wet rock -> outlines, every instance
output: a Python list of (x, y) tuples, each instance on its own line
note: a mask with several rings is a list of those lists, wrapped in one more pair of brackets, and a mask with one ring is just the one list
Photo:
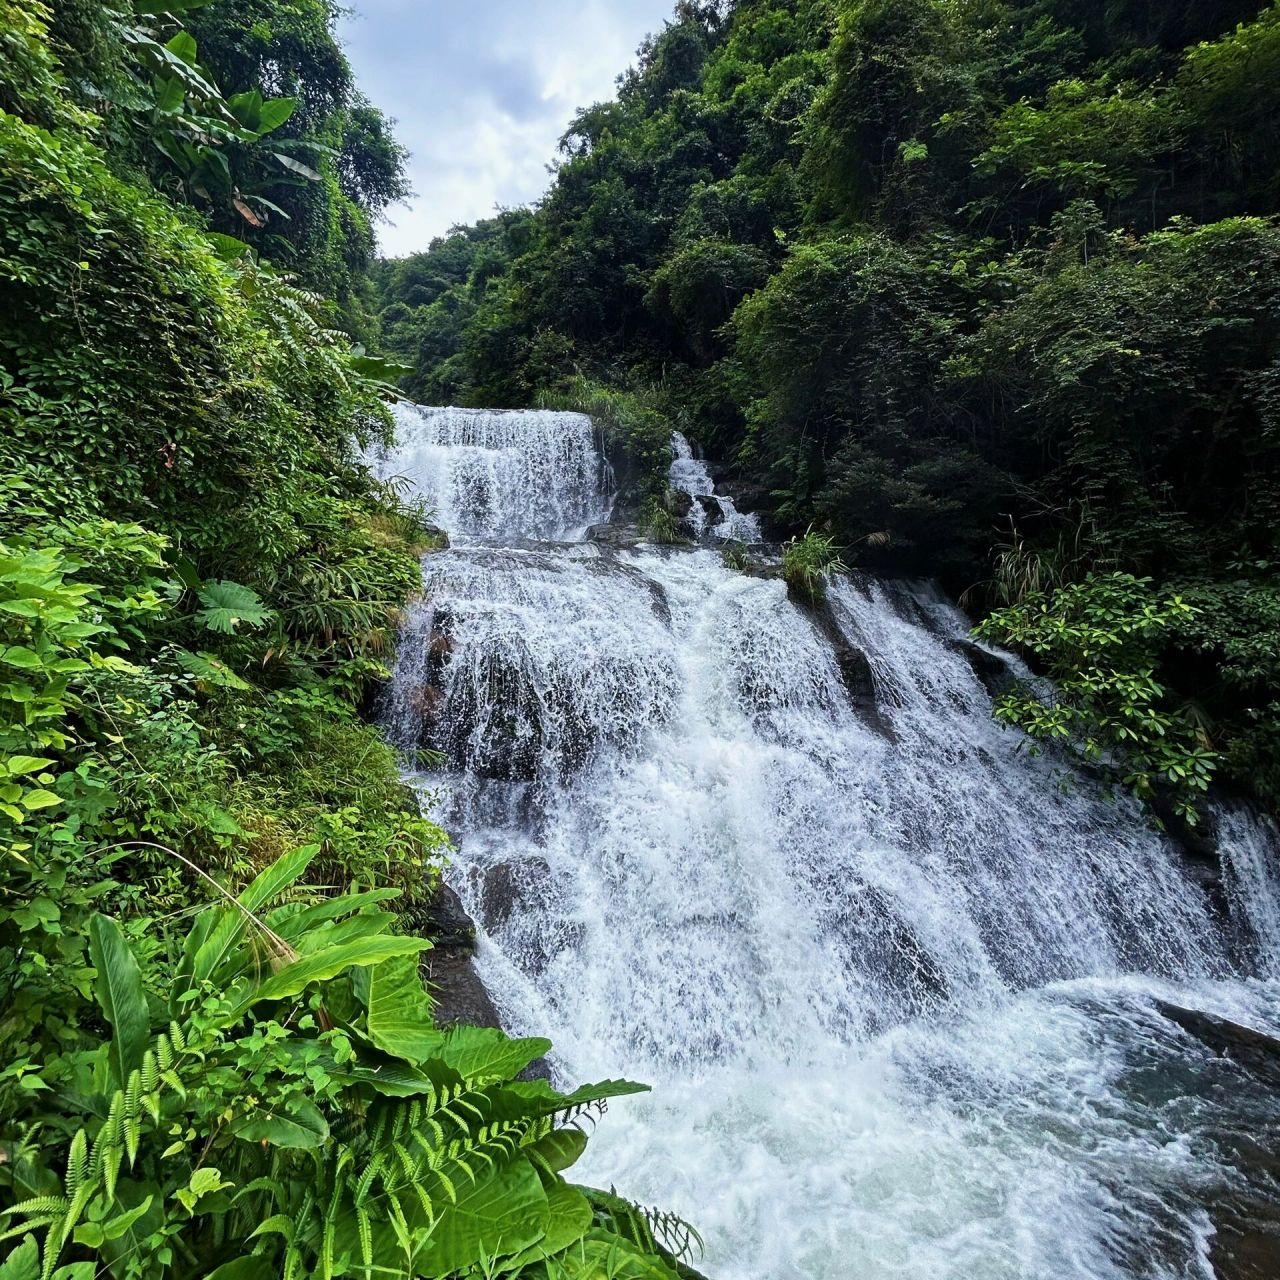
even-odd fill
[(695, 500), (691, 494), (682, 490), (669, 488), (664, 497), (662, 504), (667, 511), (679, 519), (683, 519), (688, 517), (693, 508)]
[(695, 500), (702, 509), (706, 516), (706, 524), (709, 529), (724, 522), (725, 515), (724, 510), (718, 498), (713, 495), (698, 495)]
[(422, 531), (428, 541), (428, 545), (431, 550), (448, 550), (451, 544), (448, 533), (441, 527), (432, 523), (423, 523)]
[(441, 948), (426, 953), (423, 976), (432, 999), (437, 1026), (447, 1026), (459, 1023), (487, 1027), (501, 1027), (501, 1018), (487, 990), (475, 969), (471, 953), (449, 948)]
[(623, 549), (633, 547), (642, 541), (642, 535), (635, 524), (613, 522), (591, 526), (587, 531), (586, 536), (587, 541), (601, 546)]
[(1252, 1028), (1206, 1013), (1158, 1000), (1155, 1005), (1162, 1016), (1177, 1024), (1219, 1056), (1229, 1059), (1260, 1080), (1273, 1087), (1280, 1088), (1280, 1039)]
[(968, 661), (978, 679), (993, 698), (1000, 696), (1013, 684), (1016, 677), (1006, 658), (988, 650), (974, 641), (958, 640), (955, 645)]
[(897, 735), (880, 704), (880, 692), (876, 686), (870, 659), (847, 639), (836, 620), (828, 600), (824, 599), (802, 605), (829, 644), (855, 711), (868, 727), (891, 741), (897, 741)]
[(412, 916), (411, 923), (414, 931), (429, 939), (437, 949), (456, 949), (471, 953), (475, 943), (475, 925), (456, 892), (442, 881), (430, 900)]
[(485, 869), (481, 890), (481, 914), (487, 930), (492, 933), (506, 924), (521, 903), (532, 892), (537, 893), (550, 878), (550, 866), (543, 858), (530, 858), (515, 864), (508, 862), (499, 863)]

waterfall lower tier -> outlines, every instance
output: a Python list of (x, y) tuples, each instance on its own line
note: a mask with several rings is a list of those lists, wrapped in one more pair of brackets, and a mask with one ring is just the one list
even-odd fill
[[(582, 1177), (685, 1214), (707, 1236), (706, 1272), (720, 1280), (1089, 1280), (1213, 1276), (1228, 1234), (1276, 1199), (1262, 1150), (1278, 1119), (1275, 1097), (1160, 1012), (1160, 999), (1280, 1033), (1275, 832), (1240, 811), (1222, 816), (1225, 907), (1124, 797), (1107, 796), (994, 725), (986, 682), (1017, 669), (1010, 659), (972, 644), (966, 618), (928, 587), (842, 579), (817, 619), (789, 602), (781, 581), (733, 572), (713, 550), (609, 552), (593, 545), (473, 545), (424, 558), (425, 603), (406, 621), (387, 717), (391, 735), (407, 748), (426, 742), (446, 752), (447, 767), (421, 780), (461, 843), (451, 879), (482, 926), (481, 970), (511, 1030), (554, 1039), (553, 1069), (573, 1080), (625, 1075), (652, 1083), (653, 1095), (615, 1106), (590, 1141)], [(523, 415), (509, 414), (500, 431), (519, 440)], [(539, 423), (531, 422), (529, 456), (543, 457)]]

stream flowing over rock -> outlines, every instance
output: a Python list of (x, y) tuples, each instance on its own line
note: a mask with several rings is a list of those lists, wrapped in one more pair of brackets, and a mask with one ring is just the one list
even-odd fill
[[(607, 519), (609, 481), (588, 420), (577, 415), (405, 409), (401, 449), (380, 462), (384, 475), (406, 474), (454, 542), (424, 559), (424, 602), (406, 618), (385, 720), (398, 745), (443, 750), (445, 768), (416, 778), (460, 841), (449, 879), (480, 926), (478, 967), (510, 1031), (553, 1038), (552, 1072), (568, 1081), (626, 1075), (652, 1084), (652, 1095), (616, 1104), (592, 1137), (581, 1176), (686, 1215), (707, 1238), (703, 1271), (722, 1280), (1088, 1280), (1280, 1275), (1274, 1158), (1280, 1102), (1252, 1056), (1221, 1051), (1222, 1027), (1280, 1036), (1280, 870), (1275, 829), (1240, 808), (1217, 813), (1218, 893), (1124, 796), (1108, 795), (991, 719), (991, 685), (1025, 672), (1014, 659), (971, 641), (967, 618), (928, 584), (841, 578), (820, 618), (795, 606), (779, 579), (735, 572), (713, 547), (613, 546), (585, 530)], [(677, 437), (672, 480), (707, 514), (708, 473)], [(734, 537), (755, 541), (759, 526), (720, 503)]]

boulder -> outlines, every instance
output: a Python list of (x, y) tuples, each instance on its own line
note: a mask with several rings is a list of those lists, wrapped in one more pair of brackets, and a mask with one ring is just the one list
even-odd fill
[(1214, 1015), (1157, 1000), (1156, 1005), (1159, 1012), (1209, 1048), (1217, 1055), (1232, 1061), (1269, 1086), (1280, 1088), (1280, 1040), (1269, 1034)]
[(725, 516), (724, 510), (718, 498), (713, 495), (699, 495), (695, 500), (705, 513), (706, 517), (706, 526), (710, 528), (723, 523)]

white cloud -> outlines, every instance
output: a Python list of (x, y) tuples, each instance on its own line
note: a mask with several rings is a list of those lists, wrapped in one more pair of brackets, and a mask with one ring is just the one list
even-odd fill
[(659, 28), (674, 6), (670, 0), (428, 0), (351, 0), (356, 13), (342, 23), (341, 33), (362, 90), (397, 123), (396, 134), (412, 153), (408, 171), (416, 193), (408, 208), (396, 207), (378, 233), (383, 251), (394, 256), (419, 250), (454, 224), (489, 216), (495, 208), (531, 202), (546, 189), (557, 140), (578, 108), (613, 96), (616, 76), (632, 63), (636, 47), (646, 34)]

